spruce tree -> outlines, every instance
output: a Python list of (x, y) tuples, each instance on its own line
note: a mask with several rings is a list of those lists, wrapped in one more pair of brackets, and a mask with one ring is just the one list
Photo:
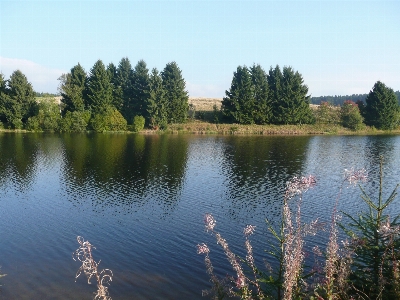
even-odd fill
[[(131, 93), (133, 109), (134, 115), (142, 116), (148, 119), (147, 110), (146, 106), (148, 101), (150, 86), (149, 88), (149, 71), (147, 68), (146, 63), (142, 60), (140, 60), (135, 67), (133, 71), (131, 83)], [(132, 119), (127, 121), (132, 122)]]
[(93, 114), (100, 114), (105, 112), (112, 106), (113, 102), (112, 92), (113, 92), (112, 86), (109, 75), (102, 61), (98, 60), (94, 65), (90, 71), (86, 86), (86, 93), (88, 102), (88, 106)]
[(272, 106), (269, 94), (269, 88), (267, 78), (267, 74), (260, 65), (254, 65), (250, 69), (251, 76), (253, 88), (254, 97), (255, 105), (255, 109), (253, 115), (254, 122), (257, 124), (266, 124), (270, 122), (272, 117)]
[(0, 121), (4, 123), (7, 122), (8, 104), (10, 103), (8, 94), (7, 93), (7, 82), (5, 79), (3, 74), (1, 72), (0, 74)]
[(119, 103), (116, 102), (118, 98), (118, 94), (117, 77), (117, 68), (112, 62), (108, 64), (107, 68), (107, 72), (109, 76), (112, 87), (113, 105), (115, 108), (119, 106)]
[(117, 68), (117, 73), (115, 82), (114, 105), (121, 113), (127, 121), (131, 122), (134, 114), (132, 101), (131, 90), (131, 83), (133, 70), (130, 62), (128, 58), (122, 58)]
[(37, 103), (35, 100), (35, 93), (32, 86), (28, 81), (25, 75), (19, 70), (13, 72), (8, 81), (8, 88), (5, 90), (8, 96), (6, 99), (6, 109), (7, 107), (6, 116), (7, 121), (13, 128), (22, 128), (23, 123), (26, 122), (29, 117), (34, 116), (37, 112)]
[(314, 119), (309, 103), (310, 96), (308, 94), (308, 87), (304, 83), (302, 76), (299, 72), (295, 71), (290, 67), (284, 67), (281, 74), (278, 65), (274, 70), (270, 70), (271, 93), (274, 97), (273, 102), (273, 108), (274, 120), (276, 124), (292, 124), (313, 123)]
[(59, 88), (61, 96), (62, 96), (61, 101), (63, 104), (63, 112), (64, 116), (67, 111), (75, 112), (74, 111), (82, 112), (85, 108), (84, 93), (86, 78), (86, 73), (80, 64), (78, 62), (78, 65), (74, 66), (68, 74), (63, 74), (59, 79), (61, 82)]
[(183, 123), (187, 119), (188, 105), (188, 94), (185, 89), (186, 87), (185, 80), (183, 79), (181, 71), (175, 61), (167, 64), (161, 74), (163, 85), (165, 92), (165, 97), (167, 104), (167, 119), (169, 123)]
[(268, 83), (270, 91), (270, 96), (272, 108), (272, 123), (277, 124), (283, 123), (282, 122), (281, 117), (278, 113), (279, 109), (279, 105), (282, 93), (282, 89), (281, 85), (283, 80), (283, 76), (279, 66), (277, 64), (275, 68), (270, 67), (270, 69), (267, 78)]
[(385, 85), (383, 82), (377, 81), (374, 85), (373, 89), (371, 90), (366, 99), (365, 114), (365, 120), (367, 125), (371, 126), (375, 126), (377, 129), (388, 130), (394, 129), (398, 124), (399, 120), (399, 107), (396, 96), (393, 90)]
[(255, 122), (253, 114), (256, 108), (256, 105), (254, 95), (254, 88), (252, 82), (252, 78), (248, 68), (245, 66), (238, 66), (236, 72), (234, 72), (230, 90), (225, 92), (227, 96), (223, 98), (222, 105), (222, 110), (223, 114), (228, 121), (243, 124), (251, 124)]
[(146, 121), (152, 129), (164, 128), (167, 123), (167, 116), (168, 114), (164, 88), (163, 89), (162, 79), (157, 69), (153, 68), (149, 78), (149, 96), (147, 100), (147, 114), (148, 118)]

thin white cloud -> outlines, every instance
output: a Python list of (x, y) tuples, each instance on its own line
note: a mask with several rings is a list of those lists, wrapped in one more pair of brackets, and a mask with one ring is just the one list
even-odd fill
[(19, 70), (27, 77), (28, 81), (32, 83), (34, 90), (38, 92), (42, 92), (57, 93), (57, 88), (59, 84), (58, 79), (62, 74), (68, 72), (63, 70), (49, 68), (31, 61), (23, 59), (0, 57), (0, 73), (2, 73), (7, 80), (14, 71)]

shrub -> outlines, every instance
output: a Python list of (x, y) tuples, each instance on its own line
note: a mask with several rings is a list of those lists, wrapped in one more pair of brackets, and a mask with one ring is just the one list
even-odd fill
[(316, 123), (321, 124), (335, 124), (333, 125), (339, 124), (340, 119), (340, 115), (339, 114), (340, 110), (336, 107), (327, 102), (321, 102), (321, 103), (315, 111), (314, 109), (315, 120), (316, 118)]
[(145, 118), (142, 116), (134, 116), (132, 125), (133, 124), (132, 128), (134, 132), (138, 132), (144, 129), (145, 122)]
[(97, 132), (112, 131), (117, 131), (126, 130), (127, 126), (127, 122), (126, 121), (123, 117), (117, 110), (113, 108), (109, 108), (104, 112), (99, 114), (95, 114), (91, 119), (90, 121), (90, 125), (93, 130)]
[(73, 112), (67, 111), (64, 117), (60, 120), (59, 129), (60, 132), (82, 132), (86, 131), (90, 117), (90, 112), (86, 111), (81, 112), (79, 111), (75, 111)]
[(346, 100), (343, 104), (340, 110), (340, 117), (343, 128), (344, 127), (348, 128), (352, 130), (359, 130), (363, 128), (363, 118), (360, 113), (360, 111), (357, 105), (357, 104), (350, 100)]

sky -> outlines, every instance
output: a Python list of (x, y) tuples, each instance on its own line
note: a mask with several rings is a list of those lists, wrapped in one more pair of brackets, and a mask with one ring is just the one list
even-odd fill
[(217, 0), (111, 1), (78, 0), (72, 1), (0, 0), (0, 71), (7, 79), (17, 68), (25, 74), (37, 92), (58, 93), (59, 75), (69, 72), (72, 67), (80, 63), (88, 73), (99, 58), (106, 65), (112, 62), (117, 66), (122, 58), (128, 57), (133, 67), (143, 58), (149, 69), (156, 68), (161, 72), (167, 63), (175, 61), (181, 70), (190, 97), (211, 97), (222, 98), (230, 87), (234, 71), (238, 66), (260, 64), (266, 71), (275, 66), (290, 66), (301, 74), (311, 96), (365, 94), (371, 90), (375, 82), (379, 80), (396, 91), (400, 89), (400, 0), (356, 1), (327, 1), (323, 0), (307, 1), (298, 0), (286, 1)]

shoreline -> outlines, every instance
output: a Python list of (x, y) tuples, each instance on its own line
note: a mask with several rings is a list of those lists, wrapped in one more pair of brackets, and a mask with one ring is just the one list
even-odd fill
[[(261, 136), (282, 135), (292, 136), (297, 135), (383, 135), (400, 135), (400, 128), (389, 131), (379, 130), (366, 126), (365, 129), (354, 131), (338, 125), (320, 124), (316, 124), (310, 125), (306, 124), (300, 125), (253, 125), (218, 123), (213, 123), (196, 120), (191, 120), (185, 123), (175, 124), (169, 124), (166, 130), (159, 130), (145, 129), (138, 132), (128, 131), (107, 131), (103, 133), (119, 133), (130, 134), (134, 133), (141, 134), (182, 134), (205, 135), (257, 135)], [(52, 131), (36, 131), (4, 129), (0, 129), (0, 132), (5, 133), (55, 133)], [(93, 131), (85, 131), (85, 133), (95, 132)]]

